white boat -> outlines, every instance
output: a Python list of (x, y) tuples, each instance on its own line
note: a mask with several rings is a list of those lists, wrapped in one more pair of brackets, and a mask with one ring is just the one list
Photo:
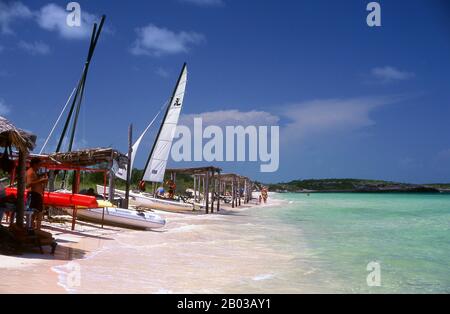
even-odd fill
[[(180, 212), (193, 211), (197, 209), (201, 209), (203, 205), (196, 203), (187, 203), (179, 201), (155, 198), (152, 194), (143, 192), (130, 191), (129, 196), (129, 202), (132, 206), (140, 208), (153, 209), (168, 211)], [(97, 185), (97, 193), (103, 196), (105, 188), (103, 186)], [(121, 196), (123, 199), (125, 196), (125, 191), (116, 189), (114, 191), (116, 195)], [(106, 194), (109, 194), (109, 189), (107, 186), (106, 190)]]
[(108, 225), (117, 225), (134, 228), (145, 229), (156, 229), (164, 227), (166, 223), (165, 219), (153, 213), (147, 212), (139, 212), (135, 210), (108, 207), (106, 208), (84, 209), (79, 209), (77, 212), (77, 217), (96, 222), (103, 222)]
[[(184, 64), (174, 90), (166, 108), (164, 117), (145, 166), (142, 181), (159, 183), (163, 182), (168, 159), (183, 104), (187, 81), (187, 65)], [(199, 204), (192, 204), (170, 200), (156, 198), (150, 193), (130, 191), (130, 197), (129, 201), (131, 205), (144, 208), (165, 210), (172, 211), (191, 211), (202, 206)], [(131, 156), (129, 156), (132, 170), (136, 154), (140, 144), (143, 138), (159, 114), (159, 112), (134, 144)], [(115, 174), (118, 179), (126, 180), (127, 169), (118, 169)], [(104, 187), (97, 187), (98, 194), (104, 195)], [(123, 197), (125, 196), (125, 191), (115, 190), (115, 193)]]

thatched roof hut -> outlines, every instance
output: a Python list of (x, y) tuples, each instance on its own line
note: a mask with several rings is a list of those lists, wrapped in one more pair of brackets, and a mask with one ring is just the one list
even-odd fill
[(24, 207), (25, 179), (26, 157), (29, 153), (30, 150), (34, 149), (36, 140), (36, 136), (23, 130), (17, 128), (9, 121), (0, 115), (0, 147), (14, 146), (19, 152), (17, 171), (17, 211), (16, 222), (17, 226), (22, 227), (24, 219)]
[(5, 117), (0, 116), (0, 147), (13, 146), (22, 151), (28, 151), (34, 149), (36, 140), (36, 136), (23, 130), (17, 128), (9, 121)]

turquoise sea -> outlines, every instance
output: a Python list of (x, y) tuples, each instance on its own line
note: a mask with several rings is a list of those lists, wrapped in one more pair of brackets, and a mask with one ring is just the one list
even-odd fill
[[(257, 209), (259, 215), (285, 226), (288, 231), (280, 230), (280, 238), (273, 241), (286, 244), (292, 252), (297, 250), (299, 262), (298, 271), (291, 272), (291, 278), (300, 278), (303, 286), (313, 292), (372, 293), (450, 293), (450, 194), (373, 194), (332, 193), (328, 194), (282, 194), (275, 196), (288, 203), (280, 208)], [(380, 286), (368, 286), (366, 278), (372, 272), (367, 270), (367, 265), (372, 262), (379, 263)], [(291, 230), (298, 230), (297, 234)], [(305, 269), (310, 271), (305, 274)]]
[[(168, 220), (167, 229), (156, 232), (146, 232), (135, 230), (107, 231), (107, 236), (84, 239), (69, 250), (63, 250), (70, 238), (63, 238), (55, 259), (38, 270), (33, 266), (27, 276), (33, 276), (27, 291), (42, 291), (42, 281), (54, 287), (63, 287), (70, 293), (257, 293), (450, 293), (450, 194), (334, 194), (271, 194), (268, 204), (245, 209), (225, 210), (220, 214), (208, 215), (185, 215), (160, 213)], [(4, 273), (2, 280), (7, 286), (0, 285), (0, 291), (20, 291), (25, 269), (19, 268)], [(69, 287), (66, 279), (72, 268), (71, 259), (81, 268), (81, 285), (75, 288)], [(368, 286), (367, 279), (370, 274), (370, 279), (378, 279), (379, 286)], [(84, 252), (81, 259), (74, 252)], [(48, 267), (54, 275), (49, 277)]]

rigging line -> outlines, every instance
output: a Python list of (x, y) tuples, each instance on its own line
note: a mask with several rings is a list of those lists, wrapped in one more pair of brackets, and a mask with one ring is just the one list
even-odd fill
[(49, 141), (55, 130), (66, 109), (76, 90), (76, 88), (74, 88), (61, 112), (49, 134), (39, 153), (39, 155), (41, 155)]
[(168, 105), (169, 101), (169, 100), (164, 103), (164, 104), (160, 109), (148, 126), (146, 128), (142, 134), (141, 136), (145, 134), (153, 124), (158, 117), (166, 106)]

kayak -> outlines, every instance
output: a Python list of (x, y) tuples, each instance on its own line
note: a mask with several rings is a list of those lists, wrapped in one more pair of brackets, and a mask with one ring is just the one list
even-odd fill
[(149, 212), (139, 212), (135, 210), (131, 210), (127, 209), (106, 207), (107, 208), (92, 208), (77, 211), (77, 216), (80, 218), (96, 222), (103, 222), (110, 225), (118, 225), (131, 228), (148, 229), (156, 229), (164, 227), (166, 223), (166, 220), (157, 215)]
[[(108, 207), (113, 208), (117, 207), (115, 205), (108, 201), (102, 200), (98, 200), (97, 198), (97, 208), (106, 208)], [(78, 209), (87, 209), (90, 207), (82, 206), (77, 206)]]
[[(76, 206), (80, 206), (90, 208), (94, 208), (99, 207), (96, 199), (94, 196), (90, 196), (78, 194), (73, 194), (54, 192), (44, 192), (43, 202), (45, 206), (61, 207), (65, 208), (67, 207), (71, 208)], [(17, 197), (17, 188), (6, 188), (5, 190), (7, 196), (12, 196)]]

